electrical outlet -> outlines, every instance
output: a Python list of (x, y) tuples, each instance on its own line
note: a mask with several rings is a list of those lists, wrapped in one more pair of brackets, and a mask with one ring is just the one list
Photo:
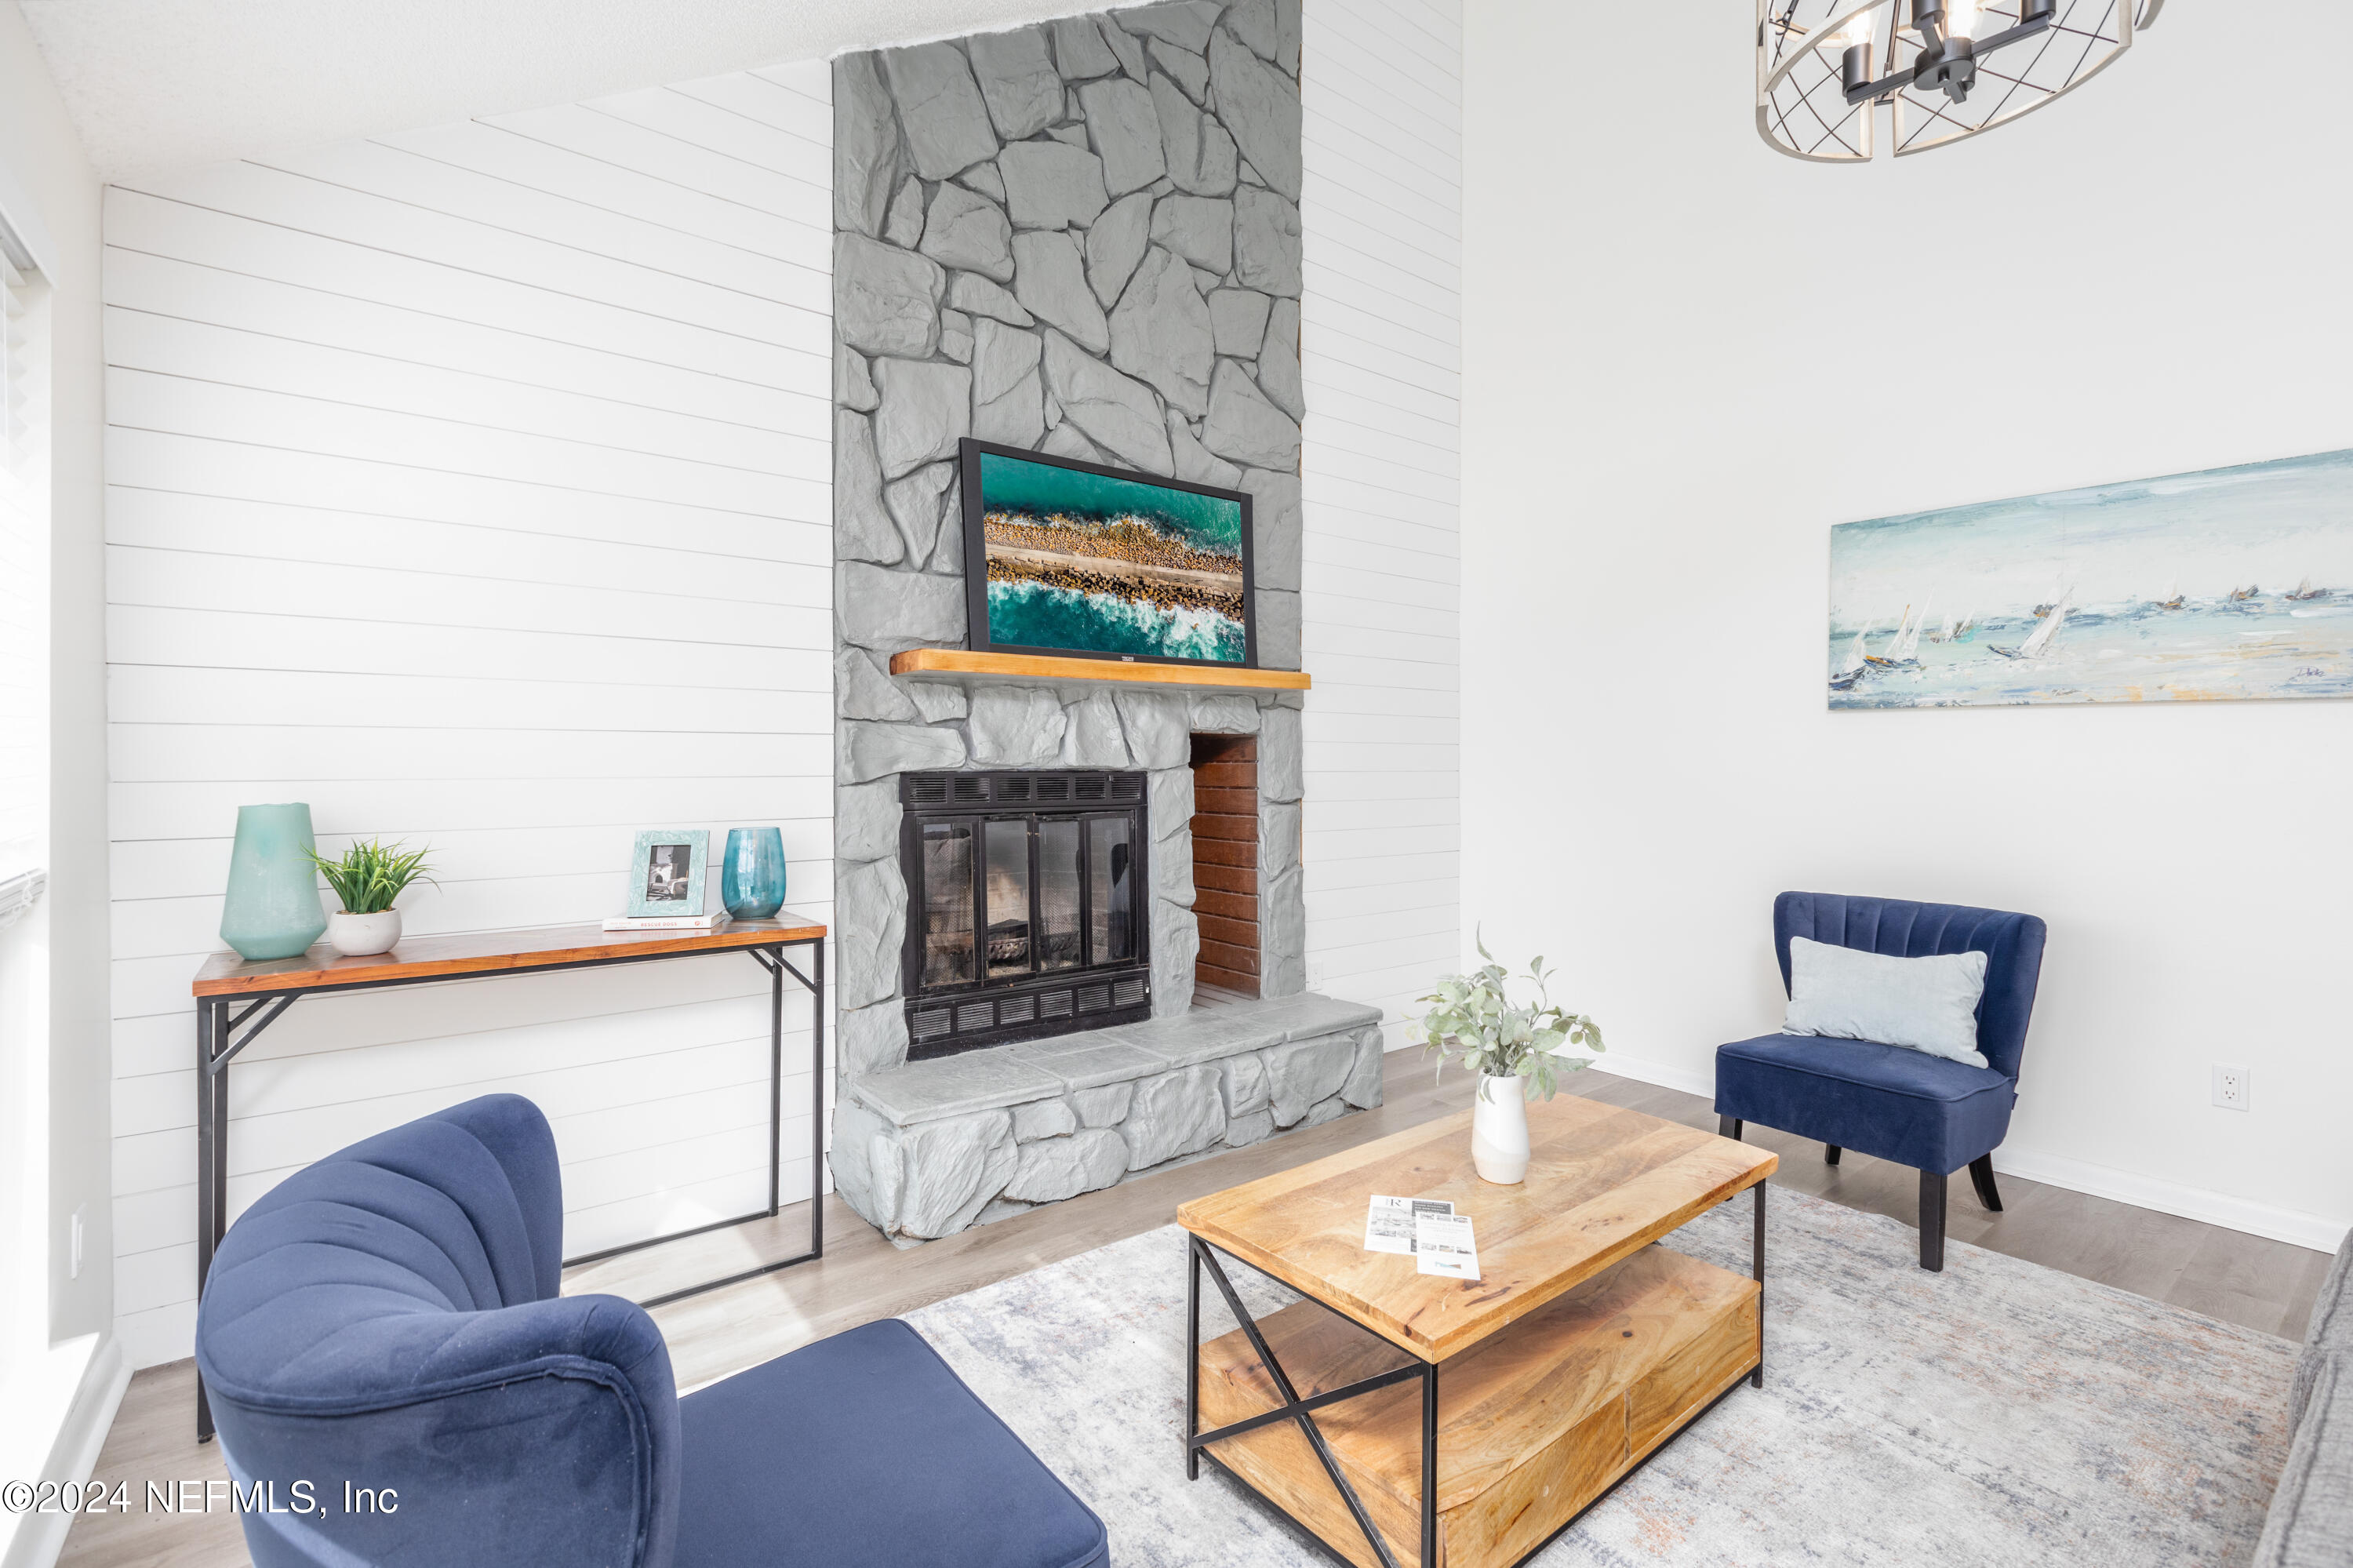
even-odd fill
[(2251, 1109), (2251, 1070), (2245, 1066), (2214, 1064), (2211, 1070), (2211, 1102), (2215, 1107), (2242, 1111)]
[(69, 1265), (69, 1278), (79, 1278), (83, 1265), (85, 1230), (83, 1210), (77, 1209), (70, 1217)]

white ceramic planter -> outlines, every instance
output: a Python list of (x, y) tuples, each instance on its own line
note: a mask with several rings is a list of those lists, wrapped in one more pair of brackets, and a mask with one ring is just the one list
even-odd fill
[(402, 933), (402, 917), (397, 908), (357, 916), (339, 909), (330, 916), (324, 940), (342, 956), (357, 957), (385, 953), (397, 943)]
[(1531, 1154), (1525, 1115), (1525, 1079), (1521, 1076), (1482, 1075), (1475, 1097), (1472, 1147), (1474, 1167), (1481, 1179), (1494, 1184), (1517, 1184), (1523, 1181)]

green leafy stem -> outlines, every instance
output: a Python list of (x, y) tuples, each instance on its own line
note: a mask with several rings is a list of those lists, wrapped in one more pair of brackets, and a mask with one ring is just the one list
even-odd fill
[(1547, 970), (1540, 955), (1533, 960), (1525, 978), (1535, 984), (1537, 995), (1533, 1005), (1514, 1005), (1507, 991), (1513, 977), (1487, 952), (1482, 937), (1473, 936), (1477, 950), (1488, 964), (1472, 974), (1444, 977), (1434, 992), (1419, 1000), (1430, 1005), (1427, 1013), (1409, 1022), (1419, 1030), (1427, 1051), (1437, 1054), (1439, 1073), (1448, 1060), (1459, 1055), (1466, 1068), (1481, 1075), (1480, 1093), (1487, 1093), (1487, 1079), (1520, 1077), (1546, 1100), (1558, 1092), (1557, 1074), (1589, 1067), (1590, 1059), (1556, 1054), (1565, 1045), (1602, 1053), (1606, 1048), (1595, 1022), (1550, 1001), (1546, 982), (1557, 970)]
[(397, 842), (388, 847), (374, 841), (353, 843), (338, 860), (330, 861), (311, 851), (309, 857), (340, 899), (343, 912), (356, 915), (377, 913), (390, 908), (396, 898), (415, 881), (433, 882), (424, 851), (403, 853), (404, 844)]

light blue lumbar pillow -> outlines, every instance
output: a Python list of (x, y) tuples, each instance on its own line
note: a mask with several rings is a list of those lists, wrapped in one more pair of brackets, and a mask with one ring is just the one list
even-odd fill
[(1978, 1050), (1976, 1011), (1984, 989), (1988, 956), (1977, 951), (1915, 958), (1888, 957), (1793, 937), (1790, 943), (1791, 985), (1783, 1033), (1862, 1040), (1908, 1048), (1983, 1068), (1990, 1065)]

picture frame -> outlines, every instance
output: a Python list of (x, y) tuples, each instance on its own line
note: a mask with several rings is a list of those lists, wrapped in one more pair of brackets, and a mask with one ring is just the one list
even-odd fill
[(704, 912), (709, 852), (708, 830), (647, 830), (636, 834), (631, 860), (628, 916), (632, 918), (701, 916)]
[[(976, 652), (1258, 669), (1253, 498), (1250, 493), (965, 438), (958, 442), (970, 647)], [(1157, 530), (1138, 553), (1131, 541), (1117, 542), (1124, 558), (1063, 553), (1039, 546), (1041, 539), (1021, 539), (1018, 569), (1024, 581), (992, 583), (991, 502), (1001, 499), (992, 478), (1018, 472), (1035, 512), (1050, 515), (1052, 524), (1069, 526), (1072, 512), (1097, 524), (1145, 520)], [(1224, 560), (1238, 557), (1240, 580), (1230, 588), (1209, 583), (1225, 575)], [(1051, 501), (1054, 474), (1070, 476), (1068, 501)], [(1023, 520), (1025, 533), (1049, 534), (1048, 515)], [(1009, 557), (1015, 541), (994, 541)], [(1034, 603), (1008, 603), (1008, 596), (1026, 595)], [(1040, 634), (1049, 626), (1065, 633), (1054, 639)], [(1088, 583), (1089, 592), (1056, 581)]]

